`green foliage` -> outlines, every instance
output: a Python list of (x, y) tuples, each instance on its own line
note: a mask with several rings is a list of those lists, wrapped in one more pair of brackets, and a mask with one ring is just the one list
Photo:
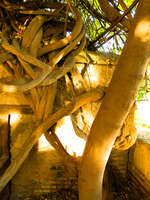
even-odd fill
[(131, 7), (129, 6), (135, 1), (133, 0), (123, 0), (127, 7)]
[(137, 101), (146, 100), (147, 96), (150, 92), (150, 65), (149, 63), (147, 70), (145, 74), (144, 80), (142, 82), (141, 87), (138, 93), (137, 97)]
[(137, 97), (137, 101), (141, 101), (145, 99), (146, 94), (145, 89), (145, 87), (141, 87), (138, 93)]

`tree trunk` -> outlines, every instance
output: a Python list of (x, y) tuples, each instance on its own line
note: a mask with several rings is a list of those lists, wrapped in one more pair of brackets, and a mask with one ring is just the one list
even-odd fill
[(100, 109), (92, 126), (84, 152), (81, 164), (81, 167), (79, 177), (79, 200), (102, 200), (102, 186), (103, 176), (106, 164), (110, 154), (112, 147), (122, 125), (131, 107), (135, 100), (137, 92), (139, 89), (141, 81), (144, 76), (145, 71), (149, 60), (150, 50), (150, 0), (144, 0), (140, 1), (129, 35), (121, 56), (120, 57), (117, 68), (114, 73), (113, 77), (105, 97), (100, 108)]

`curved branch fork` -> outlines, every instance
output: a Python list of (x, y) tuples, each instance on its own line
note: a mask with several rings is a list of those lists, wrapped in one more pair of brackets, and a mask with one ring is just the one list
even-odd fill
[(6, 170), (2, 176), (0, 178), (0, 191), (4, 190), (3, 189), (7, 184), (13, 177), (21, 166), (24, 161), (27, 157), (30, 151), (34, 145), (38, 140), (42, 134), (43, 133), (45, 132), (60, 119), (65, 116), (68, 115), (69, 115), (74, 112), (80, 107), (92, 101), (96, 101), (102, 99), (104, 96), (104, 91), (95, 89), (96, 90), (93, 90), (76, 97), (74, 102), (67, 102), (64, 108), (61, 108), (57, 111), (49, 116), (44, 122), (40, 124), (26, 140), (21, 149), (16, 156), (12, 161), (10, 165)]

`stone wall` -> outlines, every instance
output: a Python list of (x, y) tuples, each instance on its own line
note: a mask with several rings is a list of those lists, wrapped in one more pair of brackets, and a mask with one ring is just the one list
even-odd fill
[(134, 189), (136, 192), (136, 190), (138, 191), (137, 193), (141, 194), (142, 198), (145, 200), (149, 200), (150, 198), (150, 135), (146, 135), (148, 136), (143, 136), (142, 138), (138, 138), (135, 145), (131, 148), (129, 153), (128, 172), (128, 176), (130, 187)]
[[(106, 173), (108, 177), (108, 181), (111, 182), (111, 189), (109, 185), (109, 192), (111, 193), (115, 193), (124, 195), (125, 198), (131, 200), (150, 200), (150, 146), (150, 135), (145, 135), (143, 136), (139, 136), (134, 146), (129, 149), (130, 150), (125, 151), (121, 151), (113, 150), (110, 157), (107, 167)], [(107, 197), (106, 200), (108, 200)]]

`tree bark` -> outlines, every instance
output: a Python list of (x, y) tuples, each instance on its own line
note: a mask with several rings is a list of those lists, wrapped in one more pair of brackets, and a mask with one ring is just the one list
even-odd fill
[(119, 61), (108, 90), (97, 115), (92, 126), (82, 158), (81, 167), (79, 177), (79, 200), (102, 200), (102, 186), (103, 176), (107, 161), (109, 157), (112, 147), (120, 129), (129, 111), (135, 100), (137, 92), (138, 92), (142, 78), (143, 78), (150, 58), (150, 13), (150, 0), (144, 0), (140, 1), (131, 29), (129, 33), (128, 38)]

